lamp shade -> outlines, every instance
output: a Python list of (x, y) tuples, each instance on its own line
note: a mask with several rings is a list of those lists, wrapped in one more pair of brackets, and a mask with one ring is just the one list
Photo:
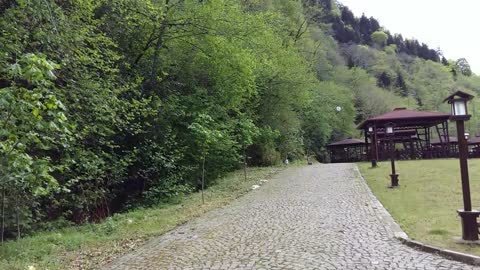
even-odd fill
[(454, 99), (452, 103), (452, 115), (457, 116), (463, 116), (467, 115), (466, 106), (467, 99)]
[(393, 134), (393, 126), (386, 126), (386, 134), (390, 135)]
[(444, 102), (448, 102), (451, 106), (451, 115), (450, 119), (455, 121), (460, 120), (467, 120), (471, 117), (468, 115), (467, 102), (472, 99), (474, 98), (474, 96), (464, 92), (460, 91), (456, 91), (456, 92), (447, 97), (444, 101)]

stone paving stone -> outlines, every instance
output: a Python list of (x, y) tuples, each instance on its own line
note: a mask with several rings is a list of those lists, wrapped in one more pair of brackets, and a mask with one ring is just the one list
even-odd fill
[(125, 255), (103, 269), (114, 270), (181, 269), (332, 269), (480, 269), (476, 267), (449, 260), (439, 256), (415, 250), (400, 243), (394, 236), (400, 229), (373, 195), (353, 164), (337, 164), (325, 165), (320, 164), (312, 166), (288, 168), (258, 189), (251, 192), (224, 208), (215, 210), (158, 238), (153, 239), (133, 253)]

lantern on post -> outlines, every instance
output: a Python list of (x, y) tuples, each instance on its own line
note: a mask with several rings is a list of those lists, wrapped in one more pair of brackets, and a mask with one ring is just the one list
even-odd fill
[(451, 113), (450, 120), (456, 122), (458, 142), (461, 179), (464, 208), (465, 209), (457, 211), (462, 220), (462, 236), (463, 240), (472, 241), (479, 241), (477, 219), (480, 215), (480, 212), (476, 210), (472, 210), (469, 181), (468, 164), (468, 147), (465, 129), (464, 121), (469, 120), (471, 116), (468, 113), (467, 102), (475, 97), (462, 91), (457, 91), (445, 99), (444, 102), (451, 104)]
[(396, 172), (395, 168), (394, 149), (395, 149), (394, 138), (394, 124), (392, 123), (387, 123), (385, 126), (385, 133), (387, 137), (389, 137), (390, 152), (391, 168), (391, 172), (390, 176), (391, 180), (391, 188), (399, 187), (398, 186), (398, 176), (399, 176)]
[(473, 99), (474, 96), (464, 92), (460, 91), (457, 91), (451, 95), (444, 100), (444, 102), (446, 102), (451, 105), (451, 115), (450, 119), (454, 121), (461, 120), (468, 120), (470, 119), (470, 115), (468, 113), (467, 102), (472, 99)]
[(387, 136), (392, 136), (394, 133), (394, 127), (393, 123), (389, 123), (388, 125), (387, 123), (385, 127)]

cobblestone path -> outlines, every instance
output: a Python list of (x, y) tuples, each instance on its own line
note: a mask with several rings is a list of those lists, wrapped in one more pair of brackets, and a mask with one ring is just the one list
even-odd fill
[(403, 269), (479, 269), (474, 267), (415, 250), (404, 245), (394, 238), (394, 233), (399, 229), (359, 176), (355, 164), (320, 165), (290, 168), (279, 174), (259, 189), (251, 192), (222, 209), (215, 210), (161, 237), (154, 239), (136, 251), (117, 260), (105, 269), (128, 270), (152, 269)]

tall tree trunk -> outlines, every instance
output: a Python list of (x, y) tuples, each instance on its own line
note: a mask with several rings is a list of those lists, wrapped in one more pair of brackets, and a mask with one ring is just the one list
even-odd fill
[(3, 245), (4, 240), (5, 222), (5, 188), (6, 187), (2, 186), (2, 205), (1, 209), (2, 213), (1, 232), (1, 242)]
[(204, 204), (204, 194), (205, 178), (205, 157), (204, 155), (202, 162), (202, 177), (201, 190), (202, 200), (202, 204)]
[(247, 163), (246, 148), (244, 144), (243, 146), (243, 153), (244, 161), (243, 159), (244, 163), (244, 180), (247, 181)]
[(156, 80), (157, 73), (158, 69), (159, 57), (160, 51), (163, 47), (164, 43), (164, 41), (163, 37), (166, 31), (168, 25), (167, 18), (168, 13), (170, 8), (169, 4), (169, 0), (165, 0), (165, 4), (166, 8), (164, 15), (164, 17), (160, 25), (159, 29), (157, 41), (155, 45), (155, 47), (152, 64), (151, 72), (150, 77), (150, 81), (153, 82)]
[(16, 202), (16, 215), (17, 231), (17, 239), (18, 241), (21, 237), (20, 222), (20, 215), (19, 198), (21, 196), (18, 196)]

